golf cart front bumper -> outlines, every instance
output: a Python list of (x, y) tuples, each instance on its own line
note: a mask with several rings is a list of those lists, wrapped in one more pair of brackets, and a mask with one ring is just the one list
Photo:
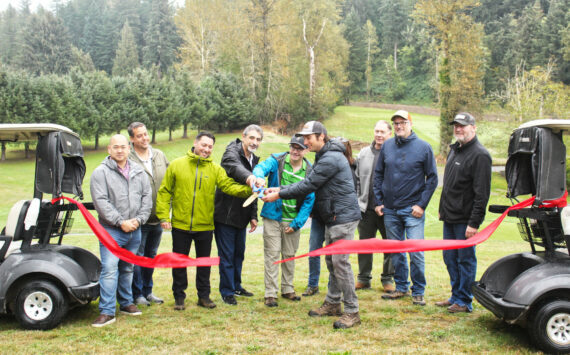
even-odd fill
[(99, 282), (92, 282), (91, 284), (85, 285), (70, 288), (70, 292), (73, 297), (79, 302), (83, 304), (87, 303), (96, 299), (99, 297), (100, 287)]
[(477, 301), (497, 317), (511, 324), (519, 322), (525, 314), (528, 307), (524, 305), (517, 304), (505, 301), (500, 297), (496, 297), (485, 289), (485, 285), (478, 282), (473, 283), (472, 291), (474, 296)]

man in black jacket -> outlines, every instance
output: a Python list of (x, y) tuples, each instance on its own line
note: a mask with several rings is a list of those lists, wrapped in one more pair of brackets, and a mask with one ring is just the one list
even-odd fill
[[(348, 161), (344, 156), (344, 145), (337, 139), (330, 140), (324, 127), (319, 121), (309, 121), (297, 135), (304, 136), (304, 144), (312, 151), (316, 153), (312, 172), (302, 181), (279, 188), (268, 189), (267, 193), (263, 199), (266, 203), (279, 199), (291, 199), (303, 197), (315, 191), (315, 206), (313, 210), (325, 224), (325, 241), (327, 245), (342, 239), (350, 240), (354, 239), (354, 233), (361, 217), (351, 170)], [(309, 312), (309, 316), (342, 316), (333, 324), (334, 328), (349, 328), (360, 323), (358, 301), (355, 289), (353, 272), (349, 260), (349, 254), (329, 255), (325, 257), (329, 275), (328, 291), (323, 305), (317, 309)], [(344, 313), (341, 312), (341, 299), (344, 303)]]
[[(491, 173), (492, 160), (490, 155), (477, 139), (475, 121), (474, 117), (468, 113), (458, 113), (450, 124), (454, 126), (454, 135), (457, 141), (450, 148), (444, 174), (444, 179), (439, 208), (439, 217), (444, 223), (443, 229), (444, 239), (463, 240), (474, 236), (484, 219), (486, 206), (490, 195)], [(471, 285), (475, 280), (477, 263), (474, 246), (467, 248), (443, 251), (443, 257), (450, 276), (452, 294), (450, 298), (436, 303), (437, 306), (444, 307), (451, 313), (472, 311), (472, 300)]]
[[(245, 251), (246, 233), (247, 224), (250, 224), (250, 234), (257, 228), (257, 200), (247, 207), (243, 207), (245, 199), (228, 195), (217, 189), (215, 197), (215, 210), (214, 214), (215, 230), (215, 238), (220, 259), (219, 269), (220, 275), (220, 291), (223, 301), (227, 304), (234, 305), (238, 304), (234, 296), (245, 296), (250, 297), (254, 295), (241, 286), (241, 274)], [(256, 179), (252, 172), (259, 161), (259, 157), (254, 154), (263, 139), (263, 130), (257, 125), (249, 125), (243, 132), (242, 140), (238, 139), (229, 143), (222, 157), (221, 165), (226, 171), (227, 175), (242, 184), (253, 185)]]

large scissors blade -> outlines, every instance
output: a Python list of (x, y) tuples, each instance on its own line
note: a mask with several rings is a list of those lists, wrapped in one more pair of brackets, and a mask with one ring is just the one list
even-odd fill
[(248, 206), (254, 201), (258, 198), (259, 194), (256, 192), (255, 192), (243, 203), (242, 207), (246, 207)]

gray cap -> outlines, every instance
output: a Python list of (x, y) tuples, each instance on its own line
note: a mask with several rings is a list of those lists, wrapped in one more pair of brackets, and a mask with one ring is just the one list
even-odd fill
[(313, 134), (327, 134), (327, 131), (323, 124), (317, 121), (309, 121), (303, 126), (302, 131), (299, 132), (294, 135), (301, 136)]
[(304, 143), (304, 138), (300, 136), (296, 136), (296, 135), (292, 137), (290, 142), (289, 145), (293, 145), (294, 144), (299, 146), (303, 148), (303, 149), (307, 149), (307, 148)]
[(450, 125), (455, 125), (453, 124), (457, 123), (463, 126), (471, 125), (475, 125), (475, 118), (470, 114), (466, 112), (462, 112), (460, 113), (459, 113), (455, 116), (453, 121), (449, 122)]

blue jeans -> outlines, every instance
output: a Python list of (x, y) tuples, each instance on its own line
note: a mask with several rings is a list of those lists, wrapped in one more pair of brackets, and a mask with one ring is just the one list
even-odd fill
[[(325, 225), (320, 223), (319, 221), (312, 217), (311, 225), (309, 245), (309, 252), (317, 249), (322, 248), (325, 238)], [(308, 287), (318, 287), (319, 283), (320, 273), (321, 264), (319, 255), (316, 257), (309, 257), (309, 270)]]
[(246, 228), (239, 229), (222, 223), (215, 223), (215, 238), (218, 250), (218, 254), (220, 258), (219, 270), (220, 274), (220, 282), (219, 289), (222, 297), (234, 295), (235, 291), (242, 289), (241, 282), (241, 274), (245, 251), (246, 235)]
[[(133, 268), (133, 264), (128, 263), (121, 260), (114, 255), (105, 247), (100, 242), (100, 251), (102, 267), (100, 278), (100, 296), (99, 307), (100, 313), (113, 316), (115, 315), (117, 298), (120, 306), (123, 307), (133, 304), (132, 288)], [(121, 247), (134, 253), (138, 250), (141, 238), (141, 232), (140, 228), (130, 233), (125, 233), (121, 230), (110, 226), (103, 226), (106, 230), (117, 243)]]
[[(153, 225), (146, 224), (141, 226), (141, 243), (136, 255), (152, 258), (156, 256), (161, 239), (162, 233), (163, 231), (160, 225), (161, 224)], [(133, 298), (136, 299), (141, 296), (146, 297), (152, 293), (153, 284), (153, 280), (152, 278), (154, 270), (153, 268), (146, 268), (135, 265), (134, 270), (132, 288)]]
[[(470, 311), (472, 310), (472, 302), (473, 296), (471, 292), (471, 286), (475, 281), (477, 266), (477, 261), (475, 253), (475, 246), (459, 249), (443, 250), (443, 258), (447, 268), (450, 277), (450, 281), (452, 289), (452, 295), (448, 302), (457, 304), (461, 306), (467, 306)], [(444, 222), (443, 231), (444, 240), (465, 240), (465, 232), (467, 228), (467, 224), (455, 224)]]
[[(426, 285), (425, 272), (425, 264), (423, 251), (410, 253), (410, 270), (408, 264), (406, 253), (392, 253), (392, 261), (395, 270), (394, 279), (396, 286), (396, 291), (407, 292), (411, 283), (408, 280), (409, 273), (412, 281), (412, 296), (420, 296), (424, 295)], [(425, 212), (420, 219), (411, 215), (412, 207), (407, 207), (400, 210), (384, 208), (384, 221), (388, 238), (393, 240), (418, 239), (424, 239), (424, 234)]]

